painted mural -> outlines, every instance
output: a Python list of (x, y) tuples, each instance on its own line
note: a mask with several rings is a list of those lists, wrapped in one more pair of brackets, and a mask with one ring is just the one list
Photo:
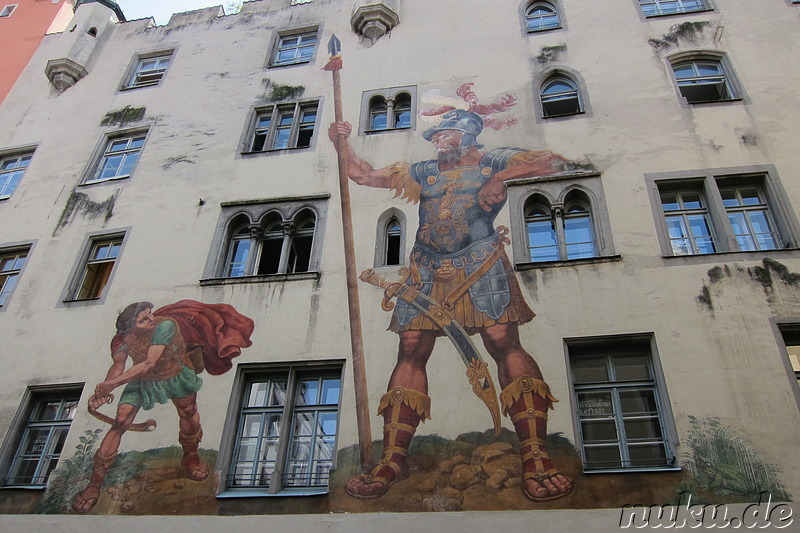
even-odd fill
[[(574, 491), (574, 481), (555, 466), (547, 444), (547, 415), (555, 400), (535, 360), (520, 342), (518, 328), (536, 316), (525, 301), (505, 251), (508, 229), (493, 222), (507, 201), (505, 184), (508, 180), (558, 174), (568, 171), (573, 163), (556, 153), (515, 148), (486, 149), (477, 139), (484, 128), (503, 129), (516, 123), (516, 117), (501, 115), (517, 104), (517, 96), (504, 93), (489, 104), (481, 104), (470, 82), (459, 87), (455, 98), (447, 98), (436, 92), (428, 92), (423, 99), (440, 105), (421, 114), (439, 121), (422, 135), (431, 143), (437, 158), (411, 164), (400, 162), (378, 170), (355, 153), (348, 140), (353, 128), (347, 122), (336, 122), (329, 127), (329, 137), (346, 161), (349, 178), (360, 185), (387, 189), (410, 202), (419, 203), (419, 225), (409, 262), (400, 281), (391, 283), (371, 271), (362, 273), (361, 280), (385, 288), (384, 309), (393, 309), (389, 329), (399, 335), (398, 359), (377, 410), (384, 420), (383, 454), (372, 470), (352, 477), (344, 483), (345, 492), (356, 499), (381, 498), (394, 484), (411, 476), (408, 453), (417, 426), (431, 417), (426, 366), (438, 337), (448, 336), (464, 360), (472, 386), (491, 411), (497, 433), (500, 429), (500, 412), (511, 418), (519, 441), (518, 455), (521, 461), (521, 492), (532, 501), (543, 502), (564, 497)], [(491, 374), (469, 337), (478, 334), (498, 368), (499, 402)]]
[[(85, 513), (93, 509), (98, 501), (109, 471), (115, 463), (122, 438), (127, 431), (152, 431), (157, 425), (157, 421), (134, 422), (139, 410), (150, 410), (157, 404), (173, 403), (179, 418), (179, 442), (181, 449), (179, 464), (185, 478), (191, 482), (203, 482), (209, 475), (210, 467), (198, 451), (203, 433), (196, 397), (204, 381), (197, 375), (205, 370), (212, 375), (222, 374), (232, 367), (231, 359), (239, 355), (242, 348), (250, 346), (254, 323), (227, 304), (205, 304), (190, 300), (182, 300), (153, 311), (153, 304), (145, 301), (129, 304), (116, 319), (116, 334), (111, 341), (111, 365), (104, 380), (96, 385), (94, 393), (88, 400), (88, 410), (93, 416), (111, 425), (95, 448), (101, 430), (91, 431), (82, 436), (75, 455), (67, 462), (65, 476), (73, 469), (79, 474), (90, 468), (88, 484), (70, 500), (73, 512)], [(113, 391), (123, 386), (114, 418), (98, 411), (101, 407), (114, 401)]]

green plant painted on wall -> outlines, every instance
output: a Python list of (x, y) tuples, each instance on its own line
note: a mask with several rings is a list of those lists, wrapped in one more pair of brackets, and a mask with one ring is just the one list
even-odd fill
[(714, 496), (724, 501), (758, 501), (761, 493), (766, 491), (771, 494), (774, 501), (791, 501), (791, 496), (783, 486), (778, 477), (779, 473), (777, 466), (768, 462), (761, 452), (753, 447), (729, 426), (723, 426), (719, 418), (709, 417), (699, 419), (689, 415), (690, 426), (685, 442), (687, 450), (681, 463), (689, 478), (678, 491), (688, 491), (702, 499)]

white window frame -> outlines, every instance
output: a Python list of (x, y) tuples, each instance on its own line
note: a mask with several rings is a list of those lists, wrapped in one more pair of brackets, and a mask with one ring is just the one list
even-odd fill
[[(323, 494), (328, 491), (328, 474), (335, 466), (343, 382), (343, 361), (316, 361), (285, 364), (239, 364), (233, 389), (222, 446), (219, 453), (222, 470), (226, 474), (221, 481), (219, 497), (246, 497), (280, 495)], [(313, 440), (310, 456), (301, 462), (321, 469), (309, 474), (291, 476), (289, 470), (294, 455), (291, 444), (301, 442), (305, 437)], [(324, 391), (323, 380), (336, 387), (321, 403), (305, 405), (296, 403), (299, 383), (317, 381), (319, 401)], [(327, 433), (320, 434), (321, 424), (312, 424), (308, 429), (293, 416), (304, 413), (319, 421), (320, 414), (326, 417)], [(276, 401), (255, 401), (253, 406), (247, 405), (255, 392), (256, 398), (265, 391), (267, 397), (274, 389)], [(266, 454), (261, 453), (271, 439), (273, 445), (270, 464), (258, 465)], [(321, 447), (313, 445), (317, 440), (326, 441), (329, 453), (320, 459), (315, 454)], [(250, 440), (257, 449), (254, 454), (245, 454), (242, 450), (243, 442)], [(243, 426), (246, 417), (260, 429), (246, 434)], [(265, 437), (262, 428), (265, 423), (274, 424), (272, 432)], [(295, 435), (299, 426), (308, 431), (308, 437)], [(253, 387), (259, 383), (269, 383), (266, 390)], [(249, 467), (254, 471), (251, 475), (242, 475)], [(273, 467), (267, 473), (262, 469)]]
[[(2, 487), (44, 488), (48, 478), (58, 461), (71, 424), (78, 407), (83, 384), (27, 387), (19, 409), (6, 436), (0, 456), (0, 467), (3, 473)], [(59, 413), (65, 414), (65, 418), (51, 419), (33, 419), (41, 414), (43, 406), (55, 402), (59, 403)], [(38, 457), (31, 453), (24, 453), (29, 434), (34, 431), (44, 432), (43, 442), (36, 445)], [(19, 477), (20, 462), (26, 457), (30, 460), (36, 460), (36, 466), (32, 476)], [(60, 431), (62, 439), (58, 439), (54, 436)], [(60, 444), (61, 450), (57, 449)]]
[[(544, 1), (536, 1), (529, 3), (525, 10), (525, 28), (528, 33), (537, 33), (561, 28), (561, 15), (559, 11), (558, 6), (550, 2)], [(553, 10), (550, 15), (535, 15), (531, 13), (536, 7)], [(540, 22), (535, 27), (531, 27), (530, 22), (535, 21)], [(545, 19), (551, 19), (555, 17), (555, 21), (545, 22)]]
[[(90, 234), (87, 238), (71, 274), (62, 299), (62, 304), (98, 304), (104, 302), (117, 270), (130, 232), (129, 230), (120, 230), (114, 232)], [(89, 274), (89, 269), (96, 265), (103, 273), (101, 285), (88, 294), (83, 291), (83, 287)], [(100, 253), (108, 247), (109, 253)]]
[(34, 155), (35, 147), (24, 149), (18, 149), (0, 152), (0, 200), (5, 200), (11, 197), (21, 183)]
[[(98, 148), (94, 162), (85, 176), (81, 185), (90, 185), (122, 179), (130, 178), (137, 167), (148, 138), (149, 128), (139, 128), (137, 129), (112, 132), (104, 136), (101, 144)], [(122, 157), (115, 174), (107, 177), (101, 177), (107, 163), (111, 158)], [(126, 145), (122, 148), (114, 146), (121, 141), (127, 141)], [(124, 163), (135, 157), (133, 164), (126, 168)]]
[[(724, 53), (717, 51), (689, 51), (668, 57), (669, 72), (682, 105), (693, 106), (712, 104), (721, 104), (743, 100), (744, 91), (729, 59)], [(693, 72), (692, 76), (678, 76), (675, 71), (676, 67), (691, 65)], [(703, 64), (718, 67), (718, 73), (705, 75), (698, 69)], [(704, 97), (702, 91), (706, 91), (717, 88), (717, 97)]]
[[(679, 15), (707, 11), (713, 10), (709, 0), (636, 0), (644, 17), (649, 18), (665, 16)], [(667, 2), (676, 4), (676, 9), (672, 11), (667, 11), (660, 5)]]
[[(160, 85), (166, 74), (172, 62), (174, 55), (174, 50), (166, 51), (137, 56), (132, 71), (127, 77), (124, 89), (132, 89)], [(144, 64), (151, 61), (156, 61), (155, 65), (149, 68), (145, 69)], [(144, 81), (141, 80), (146, 77)]]
[(33, 246), (30, 242), (25, 244), (7, 245), (0, 247), (0, 311), (5, 311), (8, 307), (31, 255)]
[[(319, 127), (321, 108), (319, 100), (303, 100), (301, 101), (262, 106), (254, 109), (243, 148), (242, 153), (249, 154), (310, 149), (314, 147)], [(291, 123), (287, 125), (281, 123), (283, 116), (291, 117)], [(306, 133), (310, 131), (307, 145), (297, 146), (304, 141)], [(285, 142), (279, 146), (275, 146), (281, 136), (285, 134)], [(307, 113), (313, 113), (314, 117), (313, 121), (304, 120)], [(268, 125), (262, 124), (262, 118), (268, 118)]]
[(14, 12), (18, 6), (20, 4), (8, 4), (10, 5), (6, 5), (1, 9), (0, 10), (0, 18), (6, 18), (11, 16)]
[[(698, 185), (687, 184), (681, 188), (660, 188), (661, 204), (673, 255), (698, 255), (717, 252), (716, 242), (717, 238), (714, 233), (714, 229), (703, 192)], [(705, 234), (695, 234), (696, 220), (701, 220), (707, 231)], [(675, 234), (671, 229), (670, 219), (677, 220), (681, 235)], [(666, 195), (674, 195), (674, 202), (665, 202)], [(697, 196), (697, 201), (693, 202), (685, 199), (691, 195)], [(673, 204), (677, 206), (673, 209), (668, 209), (664, 206)]]
[[(800, 231), (796, 215), (789, 203), (774, 165), (760, 165), (747, 167), (729, 167), (717, 169), (686, 171), (671, 173), (657, 173), (645, 175), (653, 211), (657, 224), (659, 242), (664, 257), (704, 256), (712, 257), (722, 253), (757, 253), (762, 255), (800, 247)], [(670, 234), (662, 204), (661, 192), (687, 190), (699, 192), (703, 198), (715, 249), (715, 253), (676, 253), (670, 242)], [(766, 218), (777, 241), (774, 248), (758, 247), (754, 250), (747, 250), (742, 247), (730, 219), (731, 214), (753, 210), (766, 211)], [(738, 206), (726, 206), (722, 193), (736, 187), (757, 189), (764, 202), (758, 205)], [(689, 251), (684, 247), (679, 251)]]
[[(674, 451), (677, 444), (675, 425), (652, 333), (573, 339), (565, 339), (568, 373), (574, 417), (576, 444), (582, 457), (584, 472), (589, 473), (616, 472), (634, 472), (660, 470), (679, 470)], [(616, 379), (613, 361), (626, 357), (643, 357), (649, 376), (632, 379)], [(622, 413), (622, 394), (637, 391), (652, 391), (655, 410)], [(578, 382), (575, 378), (579, 360), (601, 359), (609, 373), (608, 379)], [(590, 448), (613, 448), (619, 451), (619, 464), (600, 465), (591, 463), (586, 452)], [(660, 461), (636, 465), (630, 454), (632, 448), (662, 446), (664, 452)], [(603, 424), (613, 423), (616, 437), (612, 439), (589, 439), (583, 422)], [(660, 435), (637, 438), (627, 435), (625, 421), (630, 423), (629, 432), (637, 422), (643, 424), (649, 421), (656, 421)], [(583, 394), (588, 401), (593, 393), (599, 397), (607, 391), (611, 402), (610, 406), (600, 400), (582, 405), (580, 399)]]
[[(205, 285), (214, 284), (243, 283), (314, 279), (318, 279), (326, 215), (326, 205), (329, 195), (321, 195), (288, 200), (260, 200), (224, 203), (201, 284)], [(268, 243), (277, 243), (271, 250), (280, 250), (276, 261), (263, 264), (262, 260), (269, 251)], [(234, 257), (234, 244), (247, 240), (247, 256)], [(313, 216), (313, 229), (302, 226)], [(301, 252), (296, 247), (298, 239), (304, 240)], [(302, 256), (300, 265), (292, 262)]]
[[(362, 94), (360, 134), (373, 134), (414, 130), (416, 123), (416, 86), (403, 86), (365, 91)], [(385, 106), (386, 123), (385, 127), (374, 128), (372, 120), (376, 106)], [(398, 109), (400, 105), (405, 106), (407, 102), (408, 108), (403, 110), (408, 112), (409, 120), (407, 125), (397, 125), (398, 115)]]
[[(295, 30), (287, 32), (282, 32), (278, 35), (271, 54), (270, 67), (281, 67), (311, 63), (314, 61), (320, 38), (321, 32), (319, 28), (310, 28), (302, 30)], [(279, 59), (281, 52), (291, 51), (295, 50), (294, 57), (287, 59)], [(311, 36), (315, 37), (313, 43), (308, 44), (304, 44), (303, 39)], [(300, 53), (308, 50), (307, 54)]]

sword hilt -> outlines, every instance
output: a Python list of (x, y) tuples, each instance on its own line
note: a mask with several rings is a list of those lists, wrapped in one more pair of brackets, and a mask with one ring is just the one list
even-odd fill
[(384, 289), (384, 297), (381, 303), (382, 310), (391, 311), (394, 307), (394, 303), (390, 300), (396, 296), (402, 285), (401, 283), (392, 282), (378, 275), (372, 268), (364, 270), (358, 278), (362, 281), (377, 287)]

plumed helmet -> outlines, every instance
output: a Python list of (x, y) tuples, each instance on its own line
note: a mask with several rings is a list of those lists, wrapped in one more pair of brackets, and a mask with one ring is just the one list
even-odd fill
[(461, 144), (466, 146), (473, 145), (481, 146), (476, 141), (477, 136), (482, 130), (484, 125), (483, 120), (478, 114), (469, 111), (458, 109), (446, 112), (443, 116), (441, 122), (437, 125), (428, 129), (423, 133), (423, 137), (428, 141), (437, 133), (444, 131), (458, 131), (464, 134)]

